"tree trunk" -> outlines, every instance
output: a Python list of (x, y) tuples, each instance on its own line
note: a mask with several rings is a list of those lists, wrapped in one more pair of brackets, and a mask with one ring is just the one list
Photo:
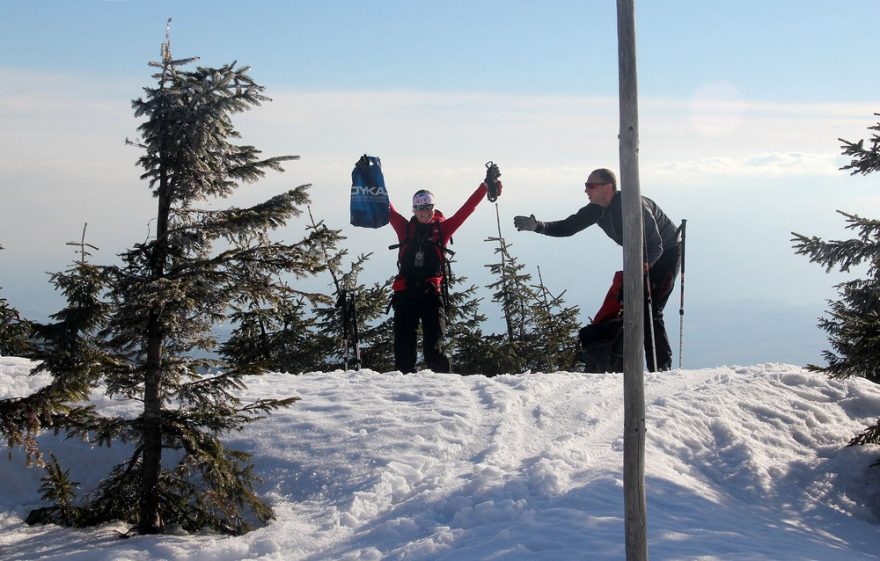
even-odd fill
[(643, 369), (644, 327), (644, 277), (643, 228), (638, 162), (638, 103), (636, 61), (634, 0), (618, 0), (618, 36), (620, 99), (620, 132), (619, 130), (624, 252), (624, 355), (623, 359), (624, 379), (624, 480), (626, 561), (647, 561), (646, 502), (644, 482), (645, 414)]
[[(159, 478), (161, 471), (162, 440), (162, 349), (164, 338), (159, 309), (150, 311), (147, 329), (147, 346), (144, 387), (144, 410), (142, 421), (143, 455), (141, 477), (139, 491), (139, 514), (138, 529), (140, 534), (155, 534), (163, 531), (164, 525), (161, 517), (158, 490)], [(164, 277), (165, 263), (168, 252), (168, 225), (171, 203), (167, 176), (163, 170), (160, 178), (159, 201), (155, 249), (152, 259), (152, 268), (151, 281), (155, 281)]]
[(139, 522), (138, 529), (140, 534), (155, 534), (164, 530), (160, 512), (157, 489), (161, 467), (162, 439), (161, 362), (162, 338), (158, 328), (158, 319), (153, 311), (150, 318), (144, 392), (144, 411), (142, 419), (143, 456), (142, 463), (142, 472), (139, 491)]

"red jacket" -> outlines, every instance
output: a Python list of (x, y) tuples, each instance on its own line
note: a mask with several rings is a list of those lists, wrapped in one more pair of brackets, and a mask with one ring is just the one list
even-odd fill
[(622, 288), (623, 278), (623, 271), (617, 271), (614, 275), (612, 284), (607, 293), (604, 302), (592, 321), (593, 324), (600, 324), (608, 320), (618, 317), (622, 308), (620, 294)]
[[(440, 234), (440, 244), (444, 249), (454, 233), (474, 211), (479, 203), (485, 196), (488, 190), (485, 184), (481, 183), (473, 193), (455, 214), (444, 220), (442, 213), (436, 212), (431, 222), (437, 222)], [(390, 222), (396, 233), (400, 244), (399, 257), (404, 249), (403, 242), (407, 239), (409, 220), (398, 212), (391, 203), (390, 208)], [(392, 290), (396, 292), (406, 289), (406, 280), (398, 273), (392, 285)], [(439, 293), (443, 277), (441, 275), (426, 279)]]

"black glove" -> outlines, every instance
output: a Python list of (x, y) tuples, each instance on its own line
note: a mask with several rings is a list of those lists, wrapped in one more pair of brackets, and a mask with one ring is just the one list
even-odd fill
[(518, 231), (536, 231), (538, 226), (538, 222), (533, 214), (529, 216), (524, 216), (520, 215), (514, 217), (514, 224)]

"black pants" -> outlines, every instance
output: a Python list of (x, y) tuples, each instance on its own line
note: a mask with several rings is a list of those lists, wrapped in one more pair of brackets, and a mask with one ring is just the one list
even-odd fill
[(446, 330), (446, 316), (440, 295), (431, 287), (425, 288), (411, 288), (395, 293), (392, 299), (393, 313), (395, 368), (404, 373), (414, 372), (417, 358), (417, 332), (420, 321), (422, 326), (422, 347), (426, 365), (431, 371), (446, 373), (450, 372), (450, 363), (444, 352), (444, 341)]
[(614, 318), (599, 324), (590, 324), (579, 330), (579, 338), (582, 348), (581, 357), (585, 365), (584, 370), (589, 373), (623, 372), (623, 340), (622, 319)]
[[(652, 372), (659, 371), (672, 370), (672, 351), (667, 334), (663, 317), (663, 311), (674, 287), (675, 279), (680, 270), (681, 262), (681, 246), (677, 244), (666, 250), (650, 270), (649, 277), (651, 296), (651, 305), (650, 309), (653, 317), (648, 317), (647, 292), (646, 294), (644, 326), (645, 330), (644, 336), (648, 370)], [(657, 366), (654, 365), (650, 329), (653, 323), (653, 338), (656, 348)]]

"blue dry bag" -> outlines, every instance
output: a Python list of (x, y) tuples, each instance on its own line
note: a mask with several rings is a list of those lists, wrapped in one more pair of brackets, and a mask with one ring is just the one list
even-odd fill
[(379, 228), (389, 223), (389, 199), (384, 180), (380, 158), (364, 155), (356, 164), (352, 172), (352, 180), (350, 210), (350, 223), (356, 227)]

